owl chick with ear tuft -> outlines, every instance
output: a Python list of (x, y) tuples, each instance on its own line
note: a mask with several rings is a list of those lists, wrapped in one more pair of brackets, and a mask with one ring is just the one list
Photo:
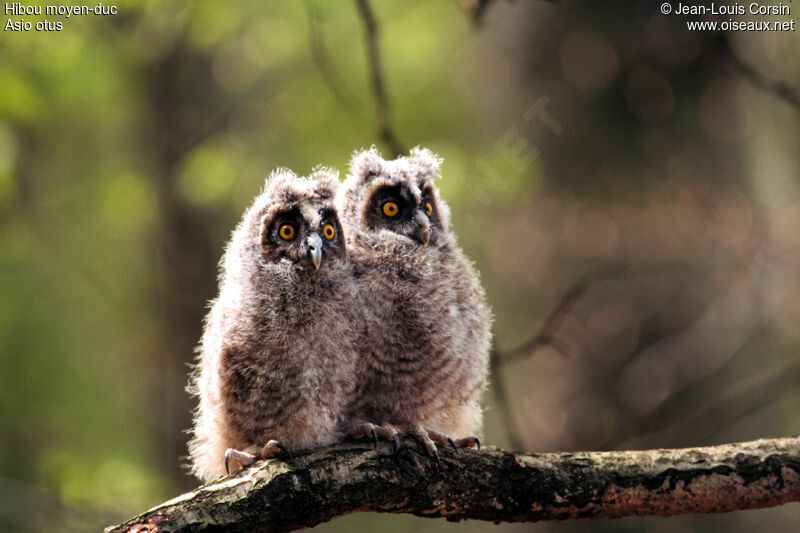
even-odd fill
[(355, 289), (335, 202), (339, 181), (335, 172), (320, 168), (308, 179), (299, 178), (289, 170), (275, 170), (234, 231), (221, 262), (218, 294), (206, 319), (197, 364), (189, 389), (199, 397), (192, 437), (189, 446), (192, 473), (207, 482), (224, 475), (232, 466), (248, 464), (284, 451), (329, 445), (342, 439), (343, 418), (354, 393), (355, 348), (352, 341), (358, 321), (353, 314)]
[(362, 347), (357, 372), (359, 383), (352, 409), (351, 434), (355, 437), (372, 434), (398, 442), (398, 434), (409, 433), (425, 444), (430, 454), (438, 458), (437, 444), (450, 444), (455, 447), (479, 445), (476, 437), (471, 436), (480, 429), (482, 418), (480, 396), (485, 387), (491, 336), (491, 317), (476, 271), (460, 250), (450, 229), (450, 211), (434, 184), (440, 173), (441, 159), (427, 149), (415, 148), (405, 157), (386, 162), (374, 148), (354, 154), (349, 175), (341, 187), (337, 202), (342, 219), (367, 331), (367, 341)]

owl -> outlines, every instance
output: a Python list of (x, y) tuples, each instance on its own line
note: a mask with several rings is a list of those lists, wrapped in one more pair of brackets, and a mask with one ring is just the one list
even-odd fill
[(399, 445), (398, 434), (411, 434), (424, 444), (430, 454), (438, 459), (437, 444), (457, 447), (480, 445), (474, 434), (480, 429), (482, 418), (480, 396), (485, 387), (491, 336), (491, 317), (476, 271), (459, 248), (449, 226), (450, 213), (433, 182), (439, 177), (441, 160), (427, 149), (414, 148), (408, 156), (386, 162), (374, 148), (353, 155), (349, 176), (342, 185), (337, 199), (359, 296), (359, 305), (366, 327), (366, 342), (362, 345), (357, 370), (359, 383), (351, 413), (351, 436), (378, 435)]
[(267, 179), (262, 192), (244, 214), (233, 234), (220, 264), (219, 293), (207, 316), (199, 350), (199, 358), (188, 389), (199, 397), (189, 449), (192, 473), (206, 482), (224, 475), (232, 468), (286, 451), (329, 445), (344, 438), (343, 421), (355, 389), (354, 377), (356, 354), (353, 327), (361, 328), (354, 312), (355, 287), (347, 256), (346, 245), (335, 204), (339, 175), (322, 168), (306, 179), (281, 168)]

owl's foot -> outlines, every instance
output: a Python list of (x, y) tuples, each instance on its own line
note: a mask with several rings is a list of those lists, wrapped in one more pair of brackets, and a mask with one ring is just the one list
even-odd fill
[(440, 465), (440, 460), (437, 445), (444, 446), (450, 446), (456, 451), (461, 448), (468, 448), (475, 447), (480, 450), (480, 442), (478, 438), (473, 436), (454, 440), (446, 434), (431, 430), (427, 430), (421, 427), (417, 427), (408, 432), (424, 445), (429, 455), (436, 458), (437, 466)]
[(478, 438), (474, 436), (471, 436), (454, 440), (452, 438), (445, 434), (429, 430), (428, 433), (432, 440), (438, 444), (443, 445), (451, 445), (456, 451), (461, 448), (470, 448), (475, 447), (480, 451), (480, 442)]
[(230, 474), (230, 465), (231, 461), (239, 462), (239, 468), (253, 464), (258, 458), (256, 455), (232, 448), (228, 448), (225, 453), (225, 466), (226, 474)]
[[(415, 427), (408, 433), (418, 440), (425, 448), (429, 456), (434, 457), (438, 468), (440, 465), (440, 459), (437, 446), (431, 435), (431, 433), (435, 435), (444, 437), (442, 434), (431, 432), (421, 427)], [(441, 439), (444, 440), (444, 444), (448, 444), (446, 439)]]
[(375, 447), (377, 448), (379, 438), (385, 440), (394, 442), (395, 449), (395, 453), (400, 449), (400, 431), (396, 428), (388, 424), (376, 425), (361, 419), (355, 419), (350, 423), (349, 432), (350, 436), (355, 439), (359, 439), (369, 437), (373, 439)]
[(226, 473), (230, 474), (229, 466), (231, 461), (235, 461), (239, 463), (239, 468), (250, 465), (260, 459), (267, 459), (273, 457), (282, 451), (291, 457), (290, 452), (279, 442), (275, 440), (269, 440), (266, 445), (262, 448), (258, 454), (254, 454), (232, 448), (228, 448), (225, 453), (225, 463)]
[(273, 457), (282, 452), (291, 457), (291, 453), (277, 440), (271, 439), (267, 443), (259, 452), (259, 459), (267, 459)]

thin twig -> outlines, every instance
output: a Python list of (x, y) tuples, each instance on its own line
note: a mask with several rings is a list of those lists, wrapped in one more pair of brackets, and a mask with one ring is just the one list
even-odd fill
[[(717, 417), (710, 417), (699, 424), (688, 425), (686, 421), (691, 419), (700, 420), (697, 416), (701, 405), (717, 402), (725, 393), (731, 382), (730, 378), (741, 357), (753, 356), (745, 349), (758, 335), (763, 335), (768, 323), (766, 322), (751, 330), (746, 338), (742, 340), (740, 346), (726, 359), (725, 363), (707, 375), (697, 377), (683, 386), (675, 389), (657, 406), (645, 415), (645, 420), (628, 416), (626, 427), (617, 428), (613, 437), (601, 445), (600, 449), (613, 449), (629, 447), (633, 443), (637, 446), (657, 441), (655, 437), (668, 439), (677, 437), (685, 439), (690, 427), (702, 427), (704, 433), (715, 430), (721, 420)], [(630, 357), (625, 365), (621, 365), (612, 373), (616, 376), (622, 375), (625, 367), (633, 361)], [(654, 342), (646, 347), (639, 346), (635, 352), (640, 355), (655, 346)], [(678, 331), (687, 331), (698, 323), (694, 320)], [(673, 332), (668, 338), (674, 337), (677, 332)], [(664, 428), (671, 428), (668, 433)]]
[(589, 288), (601, 282), (614, 277), (623, 272), (627, 267), (615, 266), (606, 269), (587, 274), (567, 290), (547, 317), (533, 338), (510, 351), (498, 353), (500, 361), (504, 364), (529, 355), (535, 349), (539, 347), (555, 345), (557, 349), (559, 344), (555, 337), (556, 333), (566, 316)]
[(373, 93), (375, 100), (379, 131), (379, 135), (382, 141), (393, 153), (393, 157), (397, 157), (407, 152), (395, 133), (390, 118), (389, 107), (382, 70), (378, 39), (378, 24), (368, 0), (356, 0), (357, 7), (364, 24), (366, 41)]
[(468, 7), (468, 9), (471, 13), (473, 23), (478, 26), (482, 23), (485, 13), (491, 2), (491, 0), (476, 0), (473, 4)]
[[(470, 13), (473, 24), (477, 27), (481, 26), (485, 18), (485, 16), (491, 4), (494, 3), (493, 0), (472, 0), (468, 2), (463, 2), (466, 4), (465, 8)], [(544, 0), (551, 3), (555, 2), (553, 0)], [(508, 1), (511, 3), (511, 0)]]
[(490, 361), (491, 387), (497, 406), (496, 412), (500, 418), (501, 424), (506, 435), (511, 449), (516, 450), (520, 450), (524, 448), (512, 415), (511, 409), (512, 401), (508, 391), (502, 371), (501, 357), (498, 353), (495, 345), (493, 345), (490, 354)]
[(654, 423), (648, 432), (644, 432), (639, 436), (621, 443), (621, 448), (636, 447), (648, 442), (674, 442), (678, 437), (684, 441), (697, 442), (706, 441), (721, 428), (735, 421), (742, 420), (744, 414), (775, 401), (786, 391), (786, 387), (795, 383), (800, 375), (800, 359), (794, 359), (767, 368), (762, 372), (748, 377), (704, 402), (697, 399), (693, 408), (670, 418), (664, 417), (660, 423)]
[(561, 343), (554, 336), (566, 316), (587, 290), (598, 283), (620, 274), (625, 268), (620, 266), (616, 266), (588, 274), (579, 280), (562, 296), (536, 333), (530, 340), (507, 352), (500, 352), (494, 344), (490, 352), (490, 366), (492, 389), (497, 405), (497, 409), (508, 440), (513, 449), (523, 449), (523, 444), (513, 419), (511, 410), (512, 402), (502, 372), (502, 366), (514, 360), (530, 355), (536, 348), (553, 345), (562, 355), (565, 351)]
[(785, 82), (771, 79), (740, 58), (731, 45), (730, 41), (725, 34), (721, 34), (721, 39), (723, 47), (737, 69), (754, 84), (762, 89), (771, 93), (797, 108), (800, 109), (800, 90), (791, 86)]
[(330, 57), (321, 27), (321, 17), (317, 12), (310, 4), (308, 0), (305, 0), (304, 4), (307, 12), (309, 23), (309, 44), (313, 60), (318, 67), (324, 79), (328, 85), (333, 95), (340, 103), (349, 108), (355, 107), (358, 102), (356, 98), (343, 82)]

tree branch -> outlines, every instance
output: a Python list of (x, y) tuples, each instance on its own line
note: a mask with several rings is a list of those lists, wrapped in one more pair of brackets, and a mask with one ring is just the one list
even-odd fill
[(353, 94), (348, 90), (331, 59), (324, 37), (321, 25), (321, 17), (317, 11), (310, 4), (308, 0), (304, 1), (309, 23), (309, 43), (312, 57), (329, 87), (333, 96), (343, 105), (348, 108), (354, 108), (359, 103)]
[(392, 152), (395, 158), (407, 152), (395, 133), (390, 120), (389, 107), (382, 70), (378, 39), (378, 24), (368, 0), (356, 0), (356, 4), (364, 25), (366, 41), (373, 93), (375, 100), (380, 138)]
[(560, 519), (595, 519), (642, 515), (667, 516), (690, 513), (717, 513), (774, 506), (800, 499), (800, 436), (709, 447), (666, 450), (522, 454), (493, 449), (478, 451), (441, 449), (441, 466), (418, 450), (422, 449), (408, 437), (395, 456), (383, 442), (377, 451), (367, 444), (350, 443), (303, 453), (287, 461), (273, 460), (261, 462), (230, 476), (164, 503), (120, 525), (107, 528), (105, 533), (157, 531), (288, 531), (318, 524), (345, 514), (362, 511), (408, 513), (423, 517), (445, 517), (449, 520), (473, 519), (514, 522)]

